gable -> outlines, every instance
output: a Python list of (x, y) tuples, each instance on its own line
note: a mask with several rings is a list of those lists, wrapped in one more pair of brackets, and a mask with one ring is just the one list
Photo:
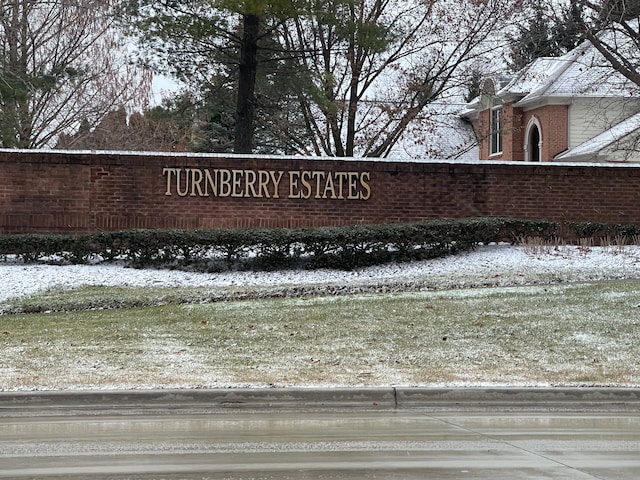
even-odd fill
[[(596, 158), (602, 161), (640, 160), (640, 155), (634, 154), (636, 142), (631, 140), (626, 129), (636, 130), (633, 120), (626, 121), (640, 111), (640, 87), (615, 70), (595, 47), (589, 42), (585, 42), (574, 50), (558, 58), (543, 57), (536, 60), (501, 85), (497, 82), (490, 83), (495, 89), (485, 88), (480, 97), (470, 104), (462, 115), (473, 122), (480, 147), (480, 159), (527, 160), (534, 157), (530, 152), (541, 152), (540, 159), (544, 161), (591, 158)], [(487, 112), (499, 107), (511, 121), (503, 126), (502, 135), (506, 138), (504, 151), (497, 156), (488, 145), (496, 133), (492, 131)], [(529, 123), (533, 117), (539, 125), (540, 139), (537, 145), (529, 145), (533, 141), (528, 135)], [(627, 128), (614, 128), (621, 123)]]

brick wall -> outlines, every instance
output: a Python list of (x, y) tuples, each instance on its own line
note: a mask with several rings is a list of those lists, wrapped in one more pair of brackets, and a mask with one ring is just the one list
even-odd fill
[(521, 125), (526, 126), (532, 116), (536, 116), (541, 126), (542, 146), (542, 161), (551, 161), (554, 157), (568, 148), (568, 105), (548, 105), (525, 113)]
[[(478, 141), (479, 155), (479, 159), (487, 159), (491, 158), (490, 151), (490, 137), (491, 125), (490, 108), (479, 112), (478, 118), (472, 122), (475, 134)], [(501, 159), (501, 155), (499, 156), (494, 156), (495, 159)]]
[[(292, 227), (397, 222), (449, 217), (504, 216), (538, 219), (624, 223), (640, 223), (640, 165), (568, 165), (544, 163), (452, 162), (405, 163), (384, 161), (341, 160), (290, 157), (284, 158), (238, 156), (230, 157), (216, 156), (70, 152), (2, 151), (0, 155), (0, 233), (39, 232), (80, 232), (137, 228), (280, 227)], [(277, 192), (274, 186), (281, 172)]]
[(503, 108), (502, 112), (503, 120), (503, 154), (492, 158), (497, 159), (524, 160), (524, 139), (523, 114), (521, 109), (514, 108), (512, 104), (506, 104)]

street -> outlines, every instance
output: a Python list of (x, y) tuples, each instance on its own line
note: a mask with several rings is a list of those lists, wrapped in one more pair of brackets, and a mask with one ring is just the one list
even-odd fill
[(183, 408), (178, 404), (160, 410), (122, 407), (77, 410), (44, 406), (40, 409), (15, 407), (0, 416), (0, 478), (24, 479), (81, 478), (104, 479), (392, 479), (606, 479), (615, 480), (640, 478), (640, 412), (636, 410), (582, 411), (493, 408), (401, 408), (221, 409)]

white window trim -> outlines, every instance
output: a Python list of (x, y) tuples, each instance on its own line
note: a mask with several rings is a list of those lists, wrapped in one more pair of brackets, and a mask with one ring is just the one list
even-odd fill
[[(503, 137), (502, 106), (500, 106), (491, 108), (490, 113), (490, 121), (489, 144), (489, 156), (497, 156), (503, 154)], [(498, 112), (498, 126), (497, 133), (494, 129), (494, 112)], [(495, 149), (494, 134), (499, 138), (499, 149)]]
[[(532, 116), (528, 122), (525, 131), (525, 142), (524, 147), (525, 157), (525, 161), (531, 162), (531, 150), (529, 142), (531, 131), (534, 126), (537, 127), (539, 135), (538, 151), (540, 152), (540, 156), (542, 156), (542, 145), (543, 147), (542, 129), (539, 121), (536, 116)], [(542, 158), (539, 159), (542, 160)]]

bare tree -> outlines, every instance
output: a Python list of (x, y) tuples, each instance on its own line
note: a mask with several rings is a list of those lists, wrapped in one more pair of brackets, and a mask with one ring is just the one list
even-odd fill
[(283, 32), (283, 41), (289, 50), (308, 52), (301, 60), (299, 71), (309, 77), (304, 89), (297, 92), (297, 97), (312, 144), (300, 144), (300, 152), (326, 155), (387, 157), (410, 126), (420, 119), (428, 105), (461, 94), (468, 79), (472, 63), (495, 48), (499, 32), (509, 19), (518, 2), (495, 0), (472, 1), (466, 0), (354, 0), (316, 0), (310, 16), (298, 16)]
[(640, 0), (602, 0), (598, 1), (584, 0), (574, 0), (583, 10), (582, 26), (585, 36), (610, 64), (615, 69), (630, 81), (640, 86)]
[(90, 125), (96, 125), (113, 109), (143, 104), (149, 96), (151, 77), (128, 64), (125, 57), (126, 44), (114, 26), (110, 2), (106, 0), (0, 0), (0, 147), (37, 148), (54, 146), (60, 134), (78, 129), (82, 120)]
[[(203, 143), (208, 139), (203, 137), (203, 127), (213, 124), (203, 119), (202, 107), (187, 94), (176, 94), (175, 96), (164, 99), (163, 103), (141, 112), (128, 112), (123, 108), (110, 112), (95, 126), (90, 126), (87, 122), (83, 122), (78, 130), (72, 134), (61, 133), (55, 148), (64, 149), (97, 150), (108, 150), (117, 145), (119, 149), (135, 151), (200, 151)], [(227, 143), (233, 144), (232, 140), (226, 139)], [(224, 135), (218, 135), (217, 139), (224, 138)]]

